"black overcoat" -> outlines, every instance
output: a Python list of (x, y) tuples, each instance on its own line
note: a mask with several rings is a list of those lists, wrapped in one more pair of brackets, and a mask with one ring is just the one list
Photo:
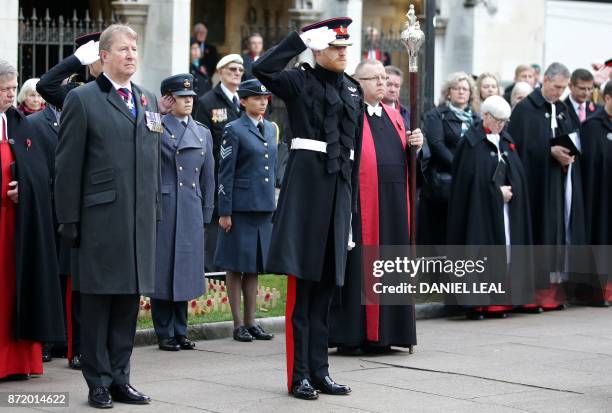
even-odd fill
[(63, 109), (56, 155), (55, 200), (58, 223), (77, 223), (80, 227), (80, 245), (73, 254), (72, 269), (74, 288), (85, 294), (148, 294), (154, 292), (155, 264), (156, 223), (160, 215), (160, 153), (161, 133), (149, 130), (144, 112), (158, 113), (155, 96), (131, 83), (137, 114), (135, 119), (106, 76), (100, 75), (97, 80), (72, 90), (68, 93)]

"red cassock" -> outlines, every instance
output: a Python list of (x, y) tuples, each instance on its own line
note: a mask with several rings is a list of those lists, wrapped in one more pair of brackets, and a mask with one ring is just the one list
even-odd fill
[(0, 216), (0, 378), (18, 374), (43, 374), (41, 343), (23, 340), (15, 341), (14, 336), (15, 327), (16, 275), (15, 229), (17, 206), (8, 198), (7, 193), (11, 179), (10, 175), (10, 165), (14, 160), (9, 143), (5, 140), (0, 143), (0, 164), (2, 169), (0, 189), (1, 193)]
[[(362, 243), (364, 247), (364, 262), (370, 262), (376, 257), (366, 256), (376, 252), (376, 247), (380, 245), (379, 232), (379, 197), (377, 163), (374, 139), (366, 115), (364, 118), (362, 148), (359, 176), (359, 190), (362, 231)], [(373, 293), (372, 285), (375, 281), (371, 272), (364, 272), (364, 279), (366, 295), (366, 340), (375, 342), (379, 341), (379, 332), (380, 310), (378, 296)], [(399, 112), (381, 102), (381, 106), (388, 116), (396, 130), (405, 152), (406, 149), (406, 134), (403, 120)], [(407, 176), (406, 181), (407, 212), (408, 228), (410, 229), (409, 177)], [(408, 175), (408, 168), (405, 169)]]

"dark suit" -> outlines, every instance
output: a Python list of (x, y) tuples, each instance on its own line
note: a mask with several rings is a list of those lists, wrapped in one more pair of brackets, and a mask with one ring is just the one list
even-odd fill
[[(573, 129), (577, 130), (581, 129), (581, 123), (578, 114), (574, 108), (574, 106), (571, 101), (569, 96), (563, 101), (567, 107), (570, 120), (572, 124)], [(590, 101), (585, 101), (585, 113), (586, 117), (585, 121), (591, 117), (597, 111), (598, 107), (597, 105)]]
[[(212, 135), (213, 145), (213, 153), (215, 161), (215, 182), (218, 182), (217, 176), (218, 172), (220, 155), (219, 150), (224, 129), (226, 124), (239, 118), (241, 112), (231, 100), (229, 100), (221, 88), (221, 82), (199, 99), (194, 119), (208, 127)], [(217, 241), (218, 221), (219, 217), (217, 211), (217, 194), (215, 191), (215, 206), (213, 215), (205, 233), (205, 263), (206, 271), (209, 272), (219, 270), (214, 264), (214, 257)]]
[(80, 228), (80, 246), (74, 250), (73, 273), (74, 283), (82, 295), (82, 329), (83, 373), (89, 386), (94, 387), (129, 383), (129, 361), (133, 345), (140, 294), (150, 294), (154, 291), (156, 222), (159, 215), (160, 185), (160, 134), (148, 129), (144, 112), (157, 113), (157, 102), (153, 95), (132, 83), (133, 102), (136, 112), (134, 116), (106, 76), (101, 75), (96, 81), (75, 89), (68, 94), (65, 101), (56, 156), (55, 201), (58, 223), (63, 224), (77, 224)]

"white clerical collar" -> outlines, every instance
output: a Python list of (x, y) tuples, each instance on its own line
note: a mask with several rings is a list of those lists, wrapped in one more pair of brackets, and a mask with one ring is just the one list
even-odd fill
[(233, 102), (233, 98), (235, 97), (239, 100), (238, 94), (236, 93), (232, 93), (221, 81), (220, 83), (220, 87), (223, 92), (226, 96), (230, 102)]
[(132, 83), (128, 81), (127, 85), (122, 85), (113, 80), (107, 73), (103, 73), (103, 74), (111, 83), (116, 90), (120, 89), (121, 88), (125, 88), (132, 92), (131, 84)]
[(250, 114), (246, 113), (248, 117), (254, 125), (254, 126), (258, 127), (256, 126), (263, 120), (263, 116), (255, 117), (251, 116)]

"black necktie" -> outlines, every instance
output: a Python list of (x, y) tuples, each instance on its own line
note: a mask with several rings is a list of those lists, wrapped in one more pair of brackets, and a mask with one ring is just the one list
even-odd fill
[(265, 137), (264, 132), (264, 127), (263, 122), (260, 121), (257, 125), (257, 127), (262, 136)]
[(186, 128), (187, 127), (187, 123), (185, 121), (181, 121), (181, 124)]
[(232, 101), (238, 110), (240, 110), (240, 104), (238, 99), (235, 95), (232, 100)]

